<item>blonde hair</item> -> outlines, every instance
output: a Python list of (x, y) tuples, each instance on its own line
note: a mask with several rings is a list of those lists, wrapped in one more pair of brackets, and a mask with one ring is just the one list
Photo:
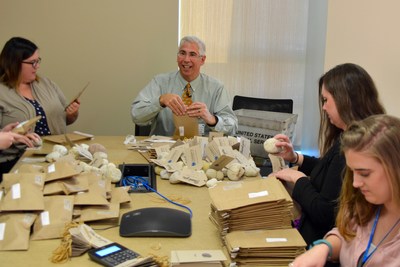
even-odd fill
[[(395, 202), (400, 206), (400, 119), (389, 115), (373, 115), (361, 121), (352, 123), (343, 134), (341, 140), (342, 150), (345, 152), (349, 150), (357, 152), (361, 152), (375, 159), (382, 165), (390, 184), (391, 192)], [(367, 224), (373, 216), (378, 206), (368, 202), (362, 194), (359, 189), (353, 187), (353, 171), (347, 166), (340, 196), (340, 202), (338, 214), (336, 220), (336, 225), (343, 236), (346, 240), (350, 240), (355, 237), (355, 233), (353, 229), (354, 224), (362, 226)]]

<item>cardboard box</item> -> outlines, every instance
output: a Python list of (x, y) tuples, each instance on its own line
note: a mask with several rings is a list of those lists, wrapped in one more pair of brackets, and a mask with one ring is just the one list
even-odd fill
[(267, 158), (268, 156), (263, 147), (263, 144), (265, 140), (274, 136), (279, 133), (283, 133), (293, 140), (294, 130), (298, 115), (296, 114), (285, 113), (254, 110), (244, 109), (240, 109), (234, 111), (238, 119), (238, 127), (237, 136), (242, 136), (251, 140), (251, 155), (260, 157)]

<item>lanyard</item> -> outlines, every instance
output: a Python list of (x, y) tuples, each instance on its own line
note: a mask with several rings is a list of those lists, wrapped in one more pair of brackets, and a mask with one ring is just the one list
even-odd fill
[(377, 223), (380, 215), (381, 207), (381, 205), (377, 210), (373, 226), (371, 232), (367, 247), (365, 252), (363, 256), (362, 262), (362, 266), (364, 265), (376, 250), (383, 242), (389, 235), (393, 230), (399, 223), (400, 221), (400, 217), (396, 222), (389, 230), (382, 239), (376, 246), (371, 253), (369, 253), (370, 247), (372, 243), (372, 241), (376, 228)]
[(370, 247), (372, 243), (372, 241), (376, 228), (379, 217), (380, 216), (381, 206), (377, 210), (374, 222), (369, 239), (367, 246), (367, 247), (363, 256), (362, 263), (363, 266), (365, 263), (371, 256), (375, 251), (377, 249), (377, 245), (375, 248), (371, 253), (369, 253)]

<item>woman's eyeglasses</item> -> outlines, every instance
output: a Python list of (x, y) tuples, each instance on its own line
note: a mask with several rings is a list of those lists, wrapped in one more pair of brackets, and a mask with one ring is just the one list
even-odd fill
[(27, 64), (31, 64), (33, 68), (37, 68), (39, 64), (40, 64), (42, 59), (40, 57), (36, 60), (28, 61), (22, 61), (22, 63)]

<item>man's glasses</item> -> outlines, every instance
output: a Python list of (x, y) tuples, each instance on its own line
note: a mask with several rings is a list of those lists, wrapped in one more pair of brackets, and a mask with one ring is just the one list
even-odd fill
[(184, 51), (179, 51), (177, 54), (178, 57), (181, 58), (185, 58), (187, 55), (190, 59), (194, 59), (202, 57), (203, 56), (198, 54), (194, 52), (185, 53), (187, 52)]
[(22, 63), (26, 64), (30, 64), (34, 67), (32, 68), (37, 68), (37, 66), (41, 63), (41, 59), (40, 56), (37, 60), (27, 61), (22, 61)]

